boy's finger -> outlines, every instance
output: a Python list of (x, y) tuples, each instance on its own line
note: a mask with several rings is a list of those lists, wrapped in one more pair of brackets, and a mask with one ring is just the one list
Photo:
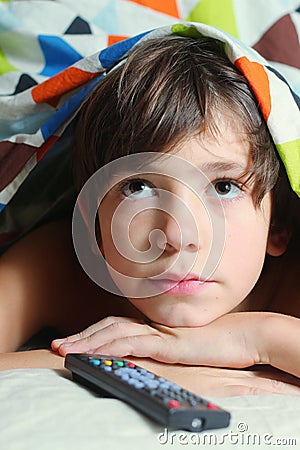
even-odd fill
[(118, 317), (110, 316), (94, 324), (82, 331), (78, 333), (62, 338), (54, 339), (51, 344), (52, 350), (57, 351), (62, 344), (69, 343), (73, 343), (77, 341), (85, 339), (99, 331), (104, 329), (115, 323), (142, 323), (141, 321), (139, 322), (135, 319), (124, 317)]
[(113, 342), (117, 342), (125, 338), (132, 336), (141, 336), (145, 334), (151, 334), (153, 330), (148, 325), (137, 323), (114, 322), (106, 327), (90, 335), (72, 342), (66, 341), (61, 342), (57, 350), (61, 355), (65, 356), (65, 354), (72, 352), (83, 352), (96, 353), (96, 349), (103, 346), (108, 345)]
[(141, 335), (134, 335), (115, 340), (107, 344), (102, 345), (96, 349), (96, 352), (104, 354), (117, 356), (120, 357), (132, 356), (137, 357), (147, 357), (161, 362), (172, 363), (176, 363), (177, 361), (171, 349), (171, 345), (168, 345), (165, 340), (163, 341), (159, 335), (147, 334)]

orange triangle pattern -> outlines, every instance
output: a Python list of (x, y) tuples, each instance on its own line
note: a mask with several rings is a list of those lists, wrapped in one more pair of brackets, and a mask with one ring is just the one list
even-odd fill
[(173, 17), (180, 18), (176, 0), (170, 0), (166, 1), (160, 0), (127, 0), (152, 9), (161, 13), (163, 13)]
[(108, 35), (107, 42), (107, 46), (110, 46), (114, 44), (123, 40), (125, 40), (129, 37), (127, 36), (115, 35)]

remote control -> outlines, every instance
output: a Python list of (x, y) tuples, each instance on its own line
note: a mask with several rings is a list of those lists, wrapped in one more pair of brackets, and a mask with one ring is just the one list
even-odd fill
[(164, 378), (160, 377), (149, 371), (125, 359), (101, 355), (73, 354), (69, 353), (66, 357), (64, 366), (72, 372), (73, 380), (82, 384), (99, 393), (103, 396), (115, 397), (126, 402), (154, 420), (167, 427), (192, 431), (199, 431), (227, 427), (230, 421), (230, 413), (220, 408), (213, 403), (199, 396)]

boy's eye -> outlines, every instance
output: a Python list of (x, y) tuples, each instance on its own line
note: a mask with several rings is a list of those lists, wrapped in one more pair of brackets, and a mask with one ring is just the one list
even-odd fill
[(217, 194), (220, 197), (226, 199), (232, 199), (240, 195), (240, 194), (242, 190), (242, 185), (230, 180), (222, 180), (218, 181), (215, 181), (212, 185), (210, 194), (213, 195)]
[(121, 185), (119, 189), (123, 194), (125, 197), (138, 198), (143, 198), (155, 195), (155, 190), (152, 185), (152, 184), (144, 180), (136, 179), (132, 180), (129, 180)]

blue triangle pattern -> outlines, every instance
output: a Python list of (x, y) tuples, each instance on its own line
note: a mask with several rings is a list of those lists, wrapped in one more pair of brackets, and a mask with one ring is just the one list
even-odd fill
[(107, 69), (111, 67), (117, 61), (123, 57), (133, 46), (137, 42), (144, 36), (148, 34), (152, 30), (145, 32), (133, 37), (119, 42), (111, 46), (106, 48), (100, 52), (99, 57), (100, 62), (103, 68)]
[(4, 31), (11, 30), (17, 28), (21, 26), (21, 24), (19, 20), (16, 15), (14, 16), (13, 12), (9, 11), (6, 6), (5, 4), (0, 4), (0, 18), (1, 16), (0, 25), (0, 31)]
[(98, 14), (93, 19), (93, 23), (108, 34), (119, 34), (119, 32), (117, 8), (115, 0), (111, 0), (108, 4), (100, 10)]
[(72, 47), (65, 41), (59, 37), (50, 35), (38, 35), (39, 43), (44, 54), (45, 60), (45, 66), (39, 75), (50, 77), (65, 69), (83, 57)]

